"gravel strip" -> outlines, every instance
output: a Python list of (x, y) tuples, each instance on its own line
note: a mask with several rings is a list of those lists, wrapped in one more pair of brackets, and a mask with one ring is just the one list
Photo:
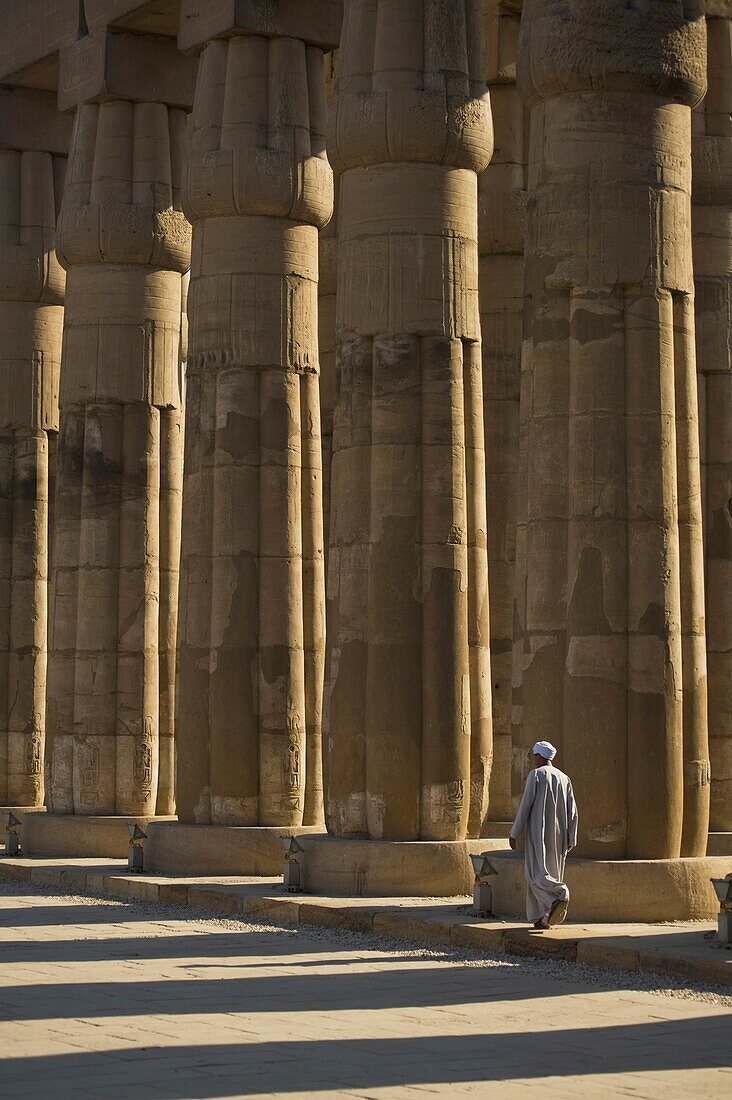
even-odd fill
[(373, 934), (336, 929), (278, 923), (267, 920), (225, 918), (208, 910), (185, 906), (162, 905), (154, 902), (120, 900), (105, 894), (72, 895), (47, 886), (5, 882), (0, 884), (0, 898), (31, 896), (62, 898), (77, 905), (117, 907), (127, 913), (161, 923), (171, 919), (179, 929), (182, 917), (189, 923), (205, 921), (207, 925), (239, 933), (288, 935), (305, 943), (327, 944), (332, 951), (376, 951), (383, 955), (393, 954), (401, 958), (424, 959), (443, 964), (492, 968), (509, 968), (519, 975), (601, 987), (608, 991), (633, 991), (708, 1003), (732, 1009), (732, 998), (727, 987), (678, 979), (668, 975), (606, 970), (555, 958), (519, 957), (448, 946), (430, 947), (419, 945), (404, 948), (405, 941)]

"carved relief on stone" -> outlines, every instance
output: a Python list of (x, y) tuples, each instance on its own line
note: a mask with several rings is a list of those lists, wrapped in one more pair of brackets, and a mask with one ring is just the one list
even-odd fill
[(513, 715), (516, 792), (523, 781), (531, 743), (547, 738), (557, 745), (582, 807), (579, 851), (596, 858), (664, 858), (705, 854), (709, 787), (698, 782), (699, 763), (708, 759), (702, 553), (690, 220), (691, 149), (690, 109), (704, 93), (705, 20), (679, 0), (629, 5), (620, 0), (565, 7), (548, 0), (524, 0), (519, 48), (519, 88), (531, 111), (525, 282), (527, 298), (521, 392), (521, 512), (517, 542)]
[(337, 307), (337, 368), (334, 422), (329, 560), (327, 714), (327, 821), (331, 833), (400, 839), (452, 839), (479, 835), (486, 816), (491, 744), (484, 447), (478, 285), (476, 174), (486, 167), (492, 150), (491, 113), (486, 85), (481, 6), (477, 0), (377, 0), (366, 4), (346, 2), (328, 152), (340, 179)]
[(184, 820), (294, 826), (322, 821), (321, 724), (324, 627), (322, 492), (317, 329), (318, 231), (332, 214), (333, 182), (325, 151), (325, 95), (322, 48), (286, 35), (272, 38), (269, 30), (208, 41), (201, 52), (184, 207), (194, 225), (190, 296), (178, 706), (180, 719), (179, 814)]
[[(186, 151), (186, 112), (163, 103), (108, 99), (79, 105), (75, 118), (66, 188), (59, 224), (58, 255), (68, 272), (64, 328), (57, 503), (59, 517), (51, 581), (52, 631), (48, 717), (52, 808), (60, 812), (146, 814), (173, 811), (172, 754), (166, 745), (165, 789), (159, 791), (159, 728), (162, 690), (169, 741), (171, 713), (169, 677), (160, 682), (161, 622), (166, 648), (170, 643), (170, 592), (178, 572), (181, 469), (181, 279), (190, 262), (190, 227), (181, 208), (181, 184)], [(166, 598), (161, 609), (161, 576)]]

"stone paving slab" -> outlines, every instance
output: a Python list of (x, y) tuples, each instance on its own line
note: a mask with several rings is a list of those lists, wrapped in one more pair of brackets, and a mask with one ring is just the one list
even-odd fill
[(305, 925), (290, 929), (205, 917), (185, 909), (71, 895), (7, 880), (0, 885), (0, 1095), (59, 1100), (189, 1100), (247, 1096), (377, 1100), (430, 1096), (522, 1098), (550, 1094), (582, 1100), (634, 1097), (643, 1100), (682, 1096), (713, 1099), (726, 1095), (732, 1082), (731, 999), (684, 990), (665, 994), (638, 975), (634, 981), (557, 962), (478, 956), (452, 949), (439, 953)]
[(221, 915), (378, 934), (397, 940), (434, 945), (442, 944), (516, 956), (550, 957), (611, 970), (665, 974), (688, 980), (732, 987), (732, 951), (719, 946), (713, 936), (715, 925), (704, 922), (683, 922), (663, 924), (570, 924), (538, 933), (523, 924), (475, 918), (470, 899), (463, 896), (446, 899), (410, 898), (332, 898), (285, 892), (279, 879), (212, 877), (173, 878), (159, 875), (126, 873), (126, 862), (94, 859), (63, 859), (3, 858), (0, 862), (0, 879), (13, 880), (80, 893), (105, 894), (111, 897), (210, 910)]

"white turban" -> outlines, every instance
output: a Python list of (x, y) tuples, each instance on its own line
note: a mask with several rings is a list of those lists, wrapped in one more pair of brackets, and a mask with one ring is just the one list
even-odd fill
[(556, 756), (557, 750), (552, 744), (547, 741), (540, 741), (535, 743), (532, 750), (535, 755), (539, 755), (545, 759), (551, 761)]

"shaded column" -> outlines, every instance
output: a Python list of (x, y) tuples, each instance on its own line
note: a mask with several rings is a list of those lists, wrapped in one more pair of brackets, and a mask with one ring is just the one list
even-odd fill
[(487, 72), (496, 144), (491, 162), (478, 180), (479, 275), (484, 394), (490, 603), (493, 751), (488, 814), (492, 820), (512, 819), (514, 811), (511, 794), (511, 693), (514, 587), (519, 451), (519, 409), (525, 201), (525, 166), (528, 137), (528, 116), (516, 87), (516, 66), (521, 4), (515, 0), (484, 0), (483, 11), (487, 51)]
[(477, 281), (477, 174), (489, 162), (492, 140), (479, 0), (352, 0), (345, 4), (330, 154), (340, 181), (337, 310), (337, 364), (328, 574), (327, 768), (327, 824), (332, 834), (390, 839), (457, 839), (480, 834), (487, 808), (491, 744), (483, 403)]
[(51, 522), (49, 488), (52, 483), (58, 416), (58, 392), (65, 276), (54, 253), (56, 219), (61, 199), (70, 127), (67, 119), (57, 113), (55, 96), (45, 92), (0, 86), (0, 805), (42, 807), (44, 787), (48, 556)]
[(180, 46), (201, 50), (185, 204), (193, 229), (186, 409), (186, 443), (178, 675), (178, 813), (185, 822), (294, 827), (322, 821), (321, 719), (324, 648), (324, 592), (318, 338), (318, 232), (332, 213), (332, 175), (325, 153), (326, 109), (323, 52), (338, 40), (338, 5), (325, 3), (303, 20), (298, 11), (242, 13), (230, 23), (220, 11), (204, 17), (200, 4), (182, 4)]
[[(324, 546), (328, 547), (330, 515), (330, 490), (333, 434), (333, 412), (335, 400), (336, 351), (336, 300), (338, 241), (338, 180), (334, 177), (334, 210), (332, 218), (319, 234), (318, 332), (320, 372), (321, 430), (323, 471), (323, 514)], [(337, 56), (337, 50), (325, 55), (326, 97), (329, 112), (333, 111), (333, 101)]]
[(732, 357), (730, 351), (732, 242), (732, 23), (728, 7), (707, 5), (708, 87), (706, 99), (692, 117), (693, 132), (692, 215), (695, 283), (696, 344), (701, 430), (702, 495), (704, 504), (707, 655), (709, 674), (709, 723), (711, 778), (710, 829), (717, 831), (732, 831)]
[[(171, 742), (165, 735), (161, 760), (160, 722), (170, 723), (169, 679), (160, 679), (160, 639), (168, 646), (171, 633), (169, 589), (177, 569), (181, 471), (181, 279), (189, 264), (190, 228), (181, 209), (180, 186), (186, 151), (186, 102), (191, 103), (196, 63), (179, 56), (174, 44), (109, 31), (84, 38), (60, 55), (59, 103), (67, 108), (77, 105), (66, 186), (58, 229), (57, 253), (67, 273), (56, 499), (57, 520), (51, 588), (52, 610), (49, 681), (50, 804), (55, 812), (85, 814), (149, 814), (173, 808)], [(158, 100), (148, 99), (151, 66)]]
[[(580, 852), (597, 858), (698, 856), (705, 852), (709, 791), (701, 522), (690, 225), (690, 108), (704, 93), (705, 41), (704, 19), (686, 15), (687, 5), (657, 1), (632, 10), (619, 0), (601, 0), (590, 13), (545, 0), (524, 3), (519, 54), (519, 87), (531, 110), (526, 259), (527, 306), (522, 367), (521, 522), (517, 555), (517, 596), (514, 677), (515, 747), (525, 753), (539, 736), (557, 744), (582, 806)], [(520, 751), (516, 779), (522, 782)]]

